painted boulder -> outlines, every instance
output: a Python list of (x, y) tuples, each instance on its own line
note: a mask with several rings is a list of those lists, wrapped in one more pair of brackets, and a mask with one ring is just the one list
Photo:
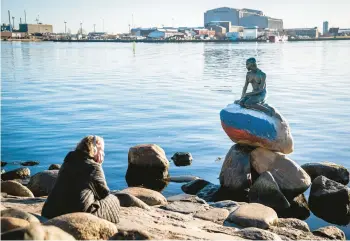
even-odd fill
[(244, 108), (237, 104), (230, 104), (220, 112), (221, 123), (224, 130), (231, 140), (236, 143), (245, 144), (263, 147), (270, 150), (280, 152), (287, 154), (293, 152), (293, 141), (289, 126), (286, 120), (281, 115), (281, 120), (276, 117), (268, 115), (260, 111)]

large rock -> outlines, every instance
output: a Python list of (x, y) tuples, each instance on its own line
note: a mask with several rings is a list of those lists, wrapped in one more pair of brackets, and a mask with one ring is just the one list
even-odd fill
[(182, 191), (187, 194), (195, 195), (206, 186), (211, 183), (203, 179), (197, 179), (181, 186)]
[(138, 198), (128, 193), (114, 192), (111, 193), (117, 197), (118, 197), (120, 204), (120, 206), (125, 207), (138, 207), (146, 210), (150, 210), (150, 208), (148, 205)]
[(276, 211), (285, 209), (290, 207), (290, 204), (281, 191), (275, 180), (272, 175), (269, 171), (262, 173), (253, 185), (250, 190), (248, 195), (249, 199), (249, 202), (254, 203), (260, 203), (264, 205), (272, 208)]
[(260, 229), (258, 228), (251, 227), (249, 228), (245, 228), (235, 232), (235, 236), (236, 235), (243, 238), (247, 240), (282, 240), (278, 235), (269, 231)]
[(177, 166), (187, 166), (191, 165), (193, 159), (191, 153), (187, 152), (177, 152), (172, 156), (171, 160), (172, 159), (176, 167)]
[(197, 211), (194, 216), (196, 218), (198, 218), (222, 224), (229, 214), (229, 211), (225, 209), (219, 208), (210, 208), (209, 210)]
[(8, 163), (4, 161), (1, 161), (1, 167), (3, 167), (7, 165)]
[(270, 226), (269, 231), (274, 233), (280, 236), (282, 240), (321, 240), (319, 237), (315, 236), (309, 231), (304, 231), (302, 230), (289, 227), (282, 227)]
[(99, 218), (91, 214), (87, 213), (82, 213), (76, 212), (78, 213), (72, 213), (63, 215), (49, 220), (45, 225), (52, 225), (57, 227), (72, 235), (75, 239), (82, 240), (104, 240), (108, 239), (118, 232), (116, 225), (104, 219)]
[(332, 180), (340, 183), (346, 186), (349, 182), (349, 171), (344, 167), (340, 165), (334, 163), (328, 162), (323, 162), (321, 163), (308, 163), (301, 166), (308, 174), (310, 177), (312, 181), (317, 177), (322, 175)]
[(51, 164), (48, 169), (49, 170), (59, 170), (61, 167), (61, 165), (59, 164)]
[(219, 191), (221, 187), (219, 186), (221, 185), (210, 184), (208, 185), (207, 185), (197, 193), (197, 196), (202, 199), (208, 202), (217, 201), (218, 201)]
[(169, 163), (163, 149), (157, 145), (153, 144), (142, 144), (130, 148), (128, 155), (128, 167), (126, 175), (126, 181), (129, 187), (140, 186), (158, 191), (162, 190), (167, 186), (169, 173), (168, 174)]
[(284, 218), (295, 218), (303, 220), (306, 220), (310, 215), (310, 209), (309, 209), (307, 201), (304, 194), (300, 194), (292, 200), (289, 201), (290, 205), (290, 207), (286, 209), (280, 210), (278, 212), (278, 216)]
[(29, 178), (30, 176), (30, 172), (29, 168), (20, 168), (10, 171), (8, 171), (3, 174), (1, 174), (1, 179), (4, 181), (8, 180), (21, 179)]
[(160, 193), (156, 191), (149, 189), (138, 187), (130, 187), (121, 191), (121, 193), (127, 193), (132, 195), (138, 198), (147, 204), (151, 206), (158, 205), (163, 205), (167, 204), (167, 201), (165, 197)]
[(294, 218), (279, 218), (277, 223), (275, 225), (279, 227), (292, 228), (300, 230), (307, 232), (311, 232), (310, 231), (309, 227), (307, 223), (301, 220)]
[(1, 191), (6, 193), (10, 195), (16, 196), (29, 197), (34, 197), (33, 193), (26, 187), (24, 186), (18, 182), (16, 181), (11, 180), (7, 181), (2, 181), (1, 184)]
[(344, 232), (338, 228), (334, 226), (326, 226), (313, 231), (312, 233), (317, 236), (324, 238), (322, 239), (340, 240), (346, 240), (346, 238)]
[(169, 179), (170, 182), (185, 183), (186, 183), (199, 179), (199, 177), (188, 175), (184, 175), (182, 176), (170, 176)]
[(265, 229), (269, 228), (270, 225), (274, 225), (278, 221), (278, 217), (276, 213), (272, 208), (256, 203), (249, 203), (251, 204), (240, 205), (236, 210), (231, 213), (227, 219), (227, 221), (231, 222), (243, 227), (255, 227)]
[(9, 217), (2, 217), (0, 218), (1, 222), (1, 233), (2, 233), (15, 229), (19, 228), (23, 228), (29, 225), (30, 223), (26, 220), (17, 218)]
[(323, 176), (318, 176), (312, 183), (309, 199), (309, 206), (311, 211), (317, 216), (329, 222), (337, 224), (344, 225), (348, 224), (350, 220), (350, 188), (339, 183), (329, 179)]
[(8, 232), (1, 234), (1, 239), (4, 240), (75, 240), (73, 236), (54, 226), (43, 226), (39, 224), (32, 224), (29, 226), (24, 228), (12, 230)]
[(245, 144), (262, 147), (271, 150), (281, 152), (287, 154), (293, 152), (293, 141), (289, 126), (286, 120), (282, 118), (282, 121), (276, 117), (272, 117), (262, 112), (250, 109), (243, 108), (237, 104), (230, 104), (220, 112), (221, 123), (224, 130), (231, 140), (236, 143)]
[(251, 163), (255, 170), (260, 174), (267, 171), (270, 171), (281, 190), (284, 194), (288, 200), (292, 199), (307, 190), (311, 183), (311, 180), (308, 174), (296, 163), (284, 155), (280, 153), (276, 153), (263, 148), (258, 148), (251, 152)]
[(25, 166), (33, 166), (41, 164), (37, 161), (24, 161), (26, 162), (21, 162), (20, 165)]
[(18, 209), (11, 208), (7, 208), (1, 211), (1, 217), (10, 217), (22, 219), (27, 221), (31, 223), (40, 223), (40, 221), (35, 215)]
[(255, 149), (251, 147), (246, 145), (235, 144), (231, 147), (225, 158), (225, 160), (222, 166), (219, 178), (221, 186), (229, 188), (233, 190), (243, 190), (249, 188), (251, 184), (250, 173), (250, 152)]
[(40, 172), (31, 177), (29, 182), (28, 184), (28, 188), (33, 192), (34, 196), (38, 197), (41, 196), (47, 196), (51, 191), (55, 183), (58, 176), (58, 170), (46, 170), (42, 172)]

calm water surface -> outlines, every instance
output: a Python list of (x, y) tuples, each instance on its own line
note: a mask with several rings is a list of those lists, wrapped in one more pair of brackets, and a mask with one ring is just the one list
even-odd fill
[[(240, 97), (246, 74), (245, 59), (256, 56), (260, 68), (267, 74), (268, 102), (282, 113), (289, 122), (295, 144), (295, 151), (289, 156), (300, 164), (319, 161), (331, 161), (350, 168), (350, 150), (348, 141), (350, 136), (350, 67), (350, 41), (331, 41), (327, 42), (301, 42), (277, 44), (258, 43), (222, 44), (209, 43), (159, 44), (136, 44), (136, 53), (132, 54), (132, 43), (21, 43), (1, 42), (1, 161), (39, 160), (41, 164), (31, 168), (32, 174), (45, 169), (52, 163), (61, 163), (66, 155), (83, 136), (90, 134), (102, 135), (105, 139), (106, 147), (105, 173), (110, 189), (122, 189), (126, 187), (125, 176), (127, 165), (127, 153), (131, 146), (143, 143), (156, 143), (164, 149), (169, 160), (176, 151), (190, 151), (195, 159), (191, 167), (176, 167), (171, 163), (170, 175), (192, 174), (217, 184), (222, 162), (214, 161), (219, 157), (224, 157), (232, 143), (221, 128), (219, 114), (220, 110)], [(171, 183), (165, 191), (164, 195), (179, 194), (181, 184)], [(328, 224), (312, 215), (308, 220), (311, 229)], [(342, 228), (350, 238), (350, 227)], [(6, 170), (17, 167), (7, 165)]]

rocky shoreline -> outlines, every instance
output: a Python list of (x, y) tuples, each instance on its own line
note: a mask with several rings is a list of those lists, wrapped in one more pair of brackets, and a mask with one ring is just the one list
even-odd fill
[[(346, 186), (349, 182), (349, 171), (343, 166), (328, 162), (310, 163), (300, 166), (286, 155), (293, 151), (293, 140), (288, 124), (283, 118), (267, 116), (260, 112), (244, 109), (234, 105), (230, 105), (221, 112), (222, 127), (227, 134), (235, 143), (226, 154), (219, 176), (220, 185), (213, 184), (202, 178), (193, 176), (171, 177), (169, 173), (170, 164), (163, 149), (155, 144), (142, 144), (130, 148), (128, 155), (128, 167), (125, 177), (128, 187), (122, 190), (109, 191), (118, 198), (121, 208), (119, 215), (119, 223), (115, 224), (87, 213), (70, 213), (48, 220), (40, 215), (44, 203), (56, 181), (61, 165), (52, 165), (46, 170), (31, 176), (29, 168), (24, 167), (1, 174), (1, 239), (61, 240), (72, 239), (85, 240), (154, 239), (200, 239), (207, 240), (220, 239), (271, 240), (346, 240), (344, 232), (335, 226), (327, 226), (312, 231), (304, 220), (312, 213), (330, 223), (346, 225), (350, 222), (350, 188)], [(166, 198), (161, 194), (170, 181), (184, 182), (181, 188), (184, 193)], [(179, 152), (172, 157), (175, 166), (190, 166), (193, 160), (191, 153)], [(304, 192), (311, 187), (308, 200), (304, 197)], [(35, 161), (24, 165), (34, 165)]]

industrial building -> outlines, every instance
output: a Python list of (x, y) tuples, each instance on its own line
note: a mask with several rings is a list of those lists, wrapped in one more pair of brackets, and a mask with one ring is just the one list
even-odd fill
[(272, 18), (264, 15), (262, 11), (258, 10), (248, 9), (239, 9), (224, 7), (220, 8), (209, 10), (204, 13), (204, 26), (207, 27), (211, 22), (230, 21), (232, 26), (233, 25), (247, 27), (252, 27), (256, 26), (261, 29), (265, 29), (267, 28), (277, 30), (283, 30), (283, 19)]
[(319, 32), (317, 27), (313, 28), (300, 28), (288, 29), (284, 29), (287, 35), (295, 37), (301, 37), (318, 38), (319, 36)]
[(40, 24), (19, 24), (19, 32), (23, 32), (29, 34), (35, 34), (39, 33), (42, 34), (49, 33), (53, 33), (53, 26), (48, 24), (42, 24), (38, 23)]
[(132, 36), (146, 37), (152, 32), (158, 29), (156, 28), (133, 28), (132, 30), (131, 28), (131, 32), (130, 30)]

